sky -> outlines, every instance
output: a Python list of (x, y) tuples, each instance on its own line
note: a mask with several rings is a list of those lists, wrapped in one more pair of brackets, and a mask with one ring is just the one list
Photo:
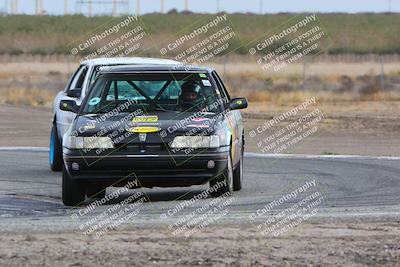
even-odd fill
[[(393, 12), (400, 12), (400, 0), (277, 0), (188, 0), (189, 10), (196, 12), (213, 13), (217, 11), (217, 2), (219, 2), (219, 10), (230, 13), (235, 12), (249, 12), (260, 13), (260, 9), (264, 13), (293, 12), (345, 12), (349, 13), (366, 12), (386, 12), (390, 10)], [(59, 15), (64, 13), (64, 0), (42, 0), (44, 8), (48, 14)], [(140, 0), (140, 14), (142, 14), (160, 11), (160, 0)], [(77, 4), (86, 0), (68, 0), (68, 13), (87, 13), (87, 4)], [(32, 14), (35, 12), (35, 0), (19, 0), (19, 4), (18, 9), (19, 13)], [(164, 10), (167, 11), (174, 8), (180, 11), (184, 9), (184, 0), (164, 0)], [(111, 13), (112, 5), (102, 4), (93, 4), (93, 14), (101, 14)], [(130, 13), (134, 14), (136, 11), (136, 0), (125, 0), (128, 4), (121, 7), (118, 13)], [(0, 0), (0, 11), (10, 10), (12, 0)], [(101, 0), (102, 3), (108, 0)]]

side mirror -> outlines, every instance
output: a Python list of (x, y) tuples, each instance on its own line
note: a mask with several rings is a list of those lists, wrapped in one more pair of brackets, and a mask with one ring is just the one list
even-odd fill
[(64, 111), (69, 111), (75, 113), (77, 113), (79, 111), (79, 107), (74, 100), (61, 100), (60, 103), (60, 109)]
[(232, 110), (244, 109), (248, 107), (248, 103), (246, 98), (235, 98), (230, 101), (229, 108)]
[(81, 94), (81, 90), (83, 89), (79, 88), (73, 88), (75, 89), (71, 89), (67, 92), (67, 96), (70, 97), (76, 98), (80, 98)]

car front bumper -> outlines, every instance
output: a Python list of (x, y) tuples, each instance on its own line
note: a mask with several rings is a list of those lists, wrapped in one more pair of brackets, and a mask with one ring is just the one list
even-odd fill
[(229, 146), (216, 149), (207, 149), (189, 154), (182, 153), (178, 154), (163, 153), (161, 154), (141, 154), (110, 152), (102, 155), (84, 154), (78, 150), (63, 149), (63, 155), (65, 167), (72, 179), (88, 182), (99, 182), (118, 186), (119, 182), (122, 185), (129, 181), (138, 179), (141, 185), (145, 187), (162, 186), (160, 187), (181, 186), (186, 186), (205, 183), (219, 174), (226, 168), (229, 150)]

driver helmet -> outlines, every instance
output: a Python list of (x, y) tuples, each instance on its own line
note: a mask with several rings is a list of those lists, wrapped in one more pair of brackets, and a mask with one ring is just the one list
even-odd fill
[(195, 90), (200, 86), (198, 82), (194, 81), (188, 81), (184, 83), (183, 83), (181, 87), (181, 92), (178, 100), (180, 105), (185, 108), (190, 108), (197, 105), (202, 101), (200, 95), (200, 94)]

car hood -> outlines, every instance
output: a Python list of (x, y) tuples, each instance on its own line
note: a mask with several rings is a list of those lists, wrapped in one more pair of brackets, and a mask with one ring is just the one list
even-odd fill
[(117, 115), (109, 116), (106, 114), (91, 114), (81, 115), (77, 117), (74, 124), (74, 128), (78, 136), (108, 136), (112, 138), (115, 143), (136, 142), (140, 142), (138, 135), (142, 133), (149, 135), (145, 142), (149, 143), (170, 142), (176, 135), (208, 135), (214, 133), (217, 127), (218, 122), (221, 121), (221, 117), (214, 113), (204, 113), (198, 112), (194, 113), (184, 112), (164, 111), (166, 112), (154, 112), (143, 115), (143, 114), (138, 115), (123, 113)]

